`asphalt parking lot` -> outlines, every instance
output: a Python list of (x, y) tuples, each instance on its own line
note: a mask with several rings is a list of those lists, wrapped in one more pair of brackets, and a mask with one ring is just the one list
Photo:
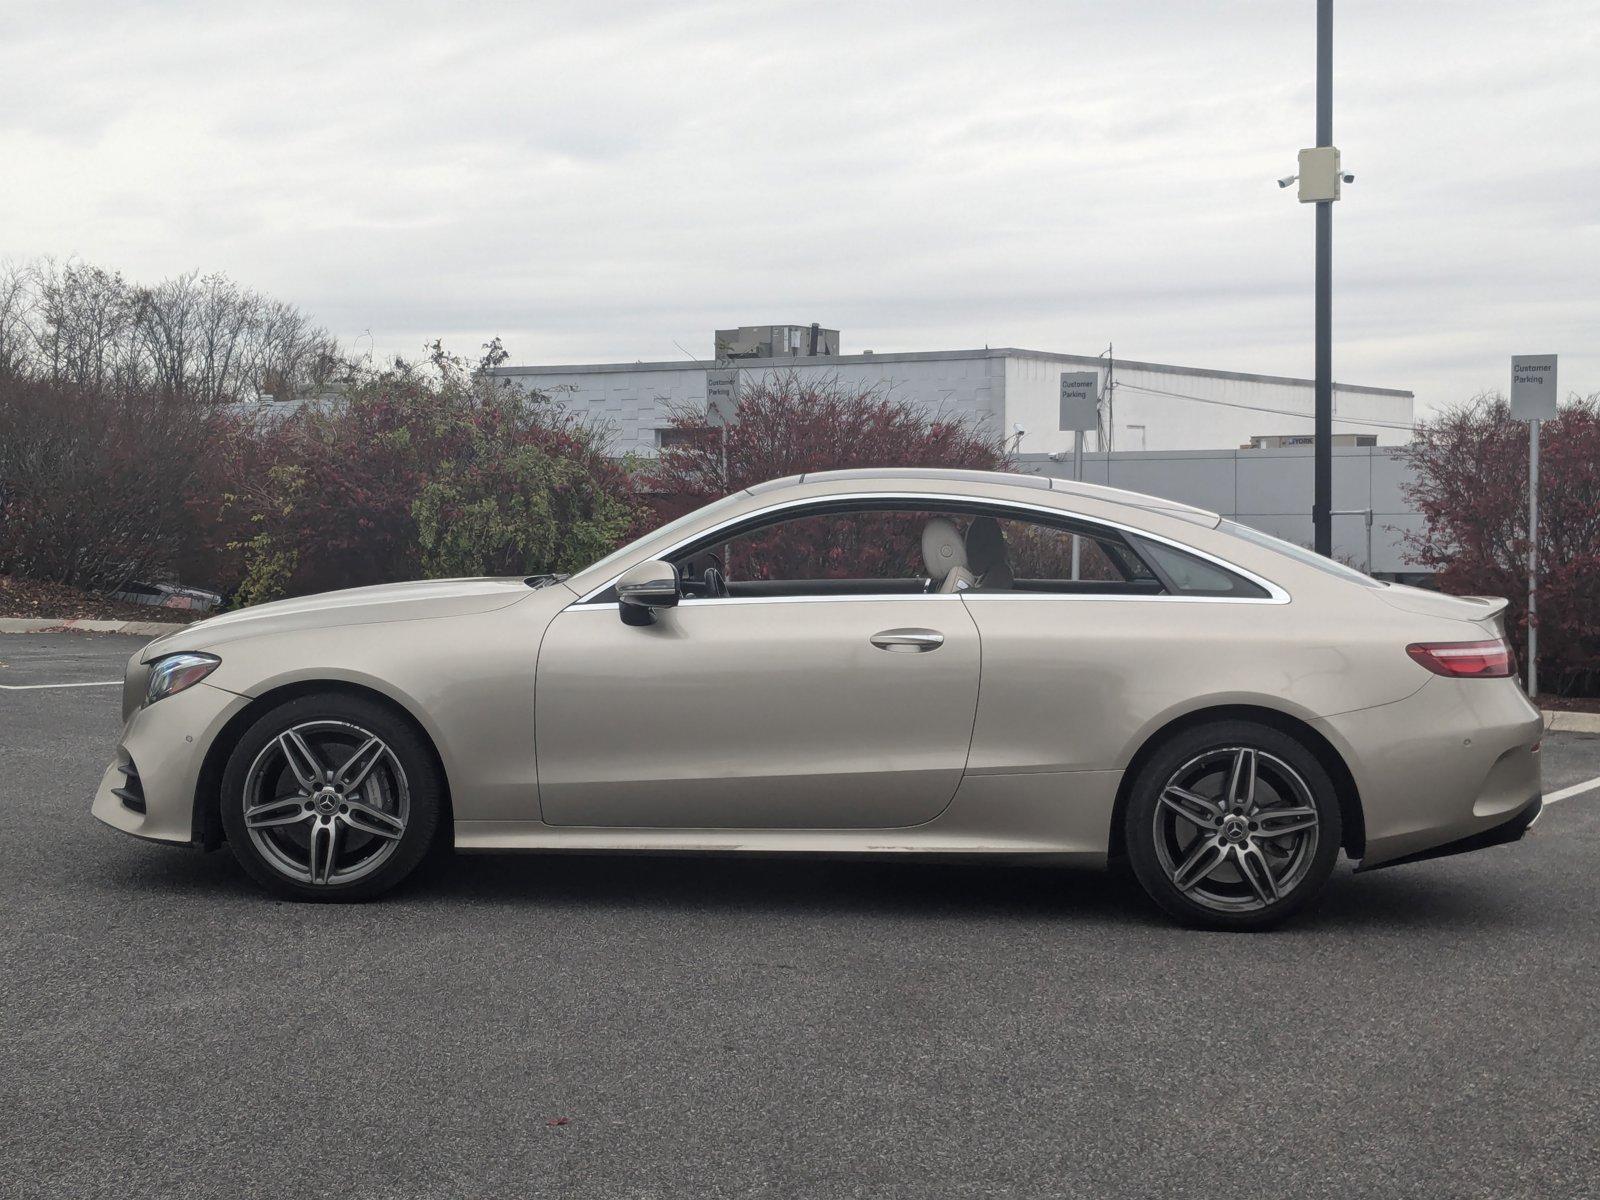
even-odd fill
[[(459, 857), (382, 903), (349, 907), (284, 904), (261, 895), (227, 855), (142, 844), (95, 823), (87, 805), (118, 734), (116, 687), (17, 688), (114, 680), (137, 640), (70, 635), (0, 636), (0, 798), (4, 814), (0, 972), (0, 1193), (9, 1196), (669, 1197), (1242, 1196), (1588, 1196), (1600, 1191), (1600, 789), (1555, 803), (1522, 844), (1353, 878), (1346, 866), (1308, 917), (1272, 935), (1210, 935), (1172, 928), (1120, 877), (998, 866), (582, 857)], [(1545, 739), (1546, 794), (1600, 775), (1600, 737), (1561, 733)]]

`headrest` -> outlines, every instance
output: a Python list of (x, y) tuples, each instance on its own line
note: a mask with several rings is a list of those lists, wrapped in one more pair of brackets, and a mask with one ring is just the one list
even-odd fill
[(930, 519), (925, 525), (922, 536), (922, 551), (926, 571), (930, 579), (937, 583), (947, 577), (954, 568), (967, 566), (967, 557), (963, 539), (956, 525), (949, 518), (938, 517)]
[(966, 534), (965, 543), (969, 568), (981, 577), (1006, 563), (1006, 545), (1003, 533), (996, 519), (989, 516), (979, 516), (973, 520)]

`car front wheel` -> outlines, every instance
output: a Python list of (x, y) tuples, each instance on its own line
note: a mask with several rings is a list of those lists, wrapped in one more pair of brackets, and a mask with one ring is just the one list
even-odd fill
[(1219, 929), (1256, 929), (1276, 924), (1299, 910), (1321, 890), (1333, 870), (1341, 842), (1340, 810), (1334, 784), (1315, 756), (1301, 742), (1276, 728), (1245, 721), (1222, 721), (1183, 731), (1161, 746), (1139, 771), (1127, 806), (1124, 832), (1130, 864), (1144, 889), (1161, 907), (1185, 923)]
[(231, 754), (223, 779), (221, 814), (231, 849), (248, 874), (278, 894), (311, 901), (363, 900), (388, 890), (412, 872), (432, 844), (439, 818), (442, 790), (439, 769), (415, 728), (385, 707), (358, 697), (332, 694), (293, 699), (265, 714), (248, 729)]

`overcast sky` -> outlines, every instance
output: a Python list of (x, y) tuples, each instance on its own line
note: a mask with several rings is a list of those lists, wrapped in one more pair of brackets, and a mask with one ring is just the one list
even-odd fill
[[(1013, 345), (1219, 368), (1310, 375), (1313, 211), (1274, 185), (1314, 137), (1313, 0), (758, 3), (734, 2), (224, 5), (0, 1), (0, 259), (75, 255), (145, 281), (192, 268), (215, 269), (306, 308), (357, 349), (414, 354), (434, 335), (465, 352), (498, 333), (519, 363), (708, 357), (716, 325), (817, 321), (842, 329), (845, 353)], [(1559, 351), (1562, 390), (1600, 391), (1600, 6), (1572, 1), (1336, 2), (1335, 142), (1358, 179), (1335, 209), (1335, 375), (1340, 381), (1415, 389), (1422, 407), (1506, 386), (1510, 353)]]

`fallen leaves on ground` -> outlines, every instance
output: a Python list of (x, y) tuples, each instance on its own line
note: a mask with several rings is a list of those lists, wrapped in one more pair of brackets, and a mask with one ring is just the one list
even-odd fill
[(49, 619), (86, 619), (161, 622), (187, 622), (209, 615), (190, 610), (132, 604), (52, 582), (25, 579), (0, 574), (0, 618)]

